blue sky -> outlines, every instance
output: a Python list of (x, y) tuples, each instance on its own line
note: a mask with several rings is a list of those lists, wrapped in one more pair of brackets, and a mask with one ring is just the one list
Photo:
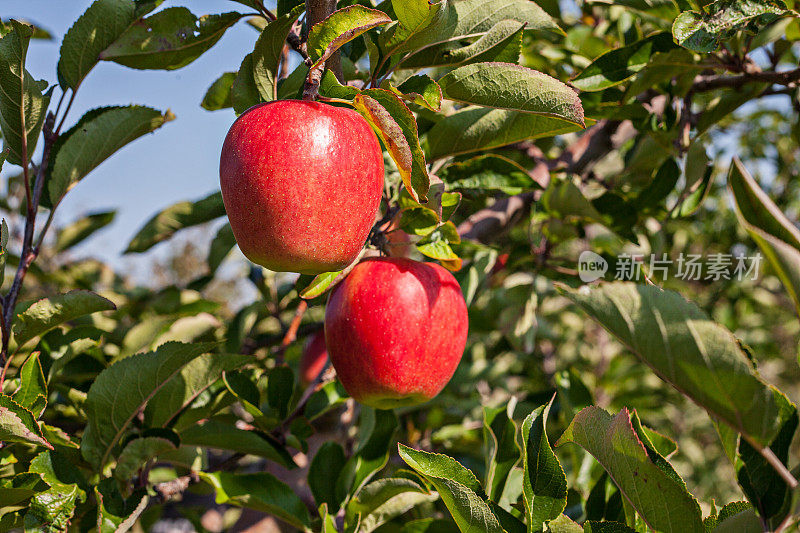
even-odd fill
[[(116, 208), (118, 212), (115, 222), (76, 249), (76, 255), (95, 257), (131, 271), (141, 271), (147, 257), (120, 256), (130, 239), (154, 213), (178, 201), (199, 198), (218, 189), (218, 166), (220, 149), (225, 135), (235, 117), (231, 109), (209, 112), (199, 106), (208, 87), (222, 72), (238, 70), (242, 57), (252, 50), (257, 34), (243, 19), (228, 31), (213, 48), (189, 66), (173, 71), (142, 71), (107, 62), (97, 65), (80, 87), (65, 129), (76, 121), (87, 110), (98, 106), (140, 104), (163, 110), (170, 108), (177, 118), (153, 134), (138, 139), (104, 162), (69, 193), (57, 212), (56, 225), (62, 225), (87, 213)], [(32, 40), (26, 66), (35, 78), (56, 82), (56, 67), (61, 38), (74, 21), (91, 4), (91, 0), (3, 0), (2, 18), (22, 18), (39, 25), (53, 34), (53, 41)], [(185, 5), (198, 15), (231, 11), (249, 12), (245, 6), (227, 0), (166, 0), (162, 7)], [(161, 255), (168, 244), (162, 244), (154, 251)], [(209, 230), (208, 240), (214, 232)]]

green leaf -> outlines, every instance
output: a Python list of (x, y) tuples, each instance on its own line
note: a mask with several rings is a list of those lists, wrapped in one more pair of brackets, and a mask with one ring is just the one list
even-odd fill
[(279, 17), (267, 25), (256, 42), (254, 51), (252, 55), (253, 69), (253, 78), (262, 101), (271, 101), (277, 99), (277, 90), (278, 70), (282, 55), (282, 51), (288, 35), (297, 19), (304, 9), (304, 6), (299, 6), (287, 14)]
[(13, 476), (0, 479), (0, 508), (10, 507), (26, 501), (34, 494), (48, 490), (49, 486), (40, 475), (24, 472)]
[(398, 225), (405, 232), (411, 235), (429, 235), (438, 227), (440, 220), (436, 213), (432, 210), (421, 206), (419, 207), (412, 207), (403, 209), (400, 213)]
[[(505, 20), (513, 20), (526, 24), (526, 30), (546, 30), (564, 34), (555, 21), (536, 3), (525, 0), (466, 0), (428, 4), (426, 0), (396, 0), (392, 3), (399, 20), (398, 24), (387, 28), (383, 48), (387, 56), (403, 51), (418, 52), (432, 45), (477, 36), (488, 32), (498, 23)], [(402, 16), (398, 13), (408, 9), (405, 5), (414, 7), (417, 13), (407, 16)]]
[(134, 237), (129, 244), (126, 253), (140, 253), (146, 251), (156, 244), (168, 239), (178, 231), (182, 229), (206, 223), (226, 215), (221, 193), (217, 192), (194, 202), (179, 202), (165, 209), (150, 219)]
[(66, 531), (75, 512), (76, 502), (80, 490), (77, 485), (66, 485), (35, 495), (31, 500), (24, 518), (25, 531), (32, 531), (55, 532)]
[(224, 373), (222, 378), (226, 387), (236, 398), (242, 405), (245, 410), (257, 420), (264, 415), (260, 408), (261, 401), (260, 396), (260, 392), (255, 382), (258, 378), (251, 372), (241, 371)]
[(754, 511), (753, 507), (749, 503), (742, 501), (735, 501), (727, 504), (720, 510), (717, 516), (712, 515), (703, 520), (707, 531), (712, 531), (716, 533), (761, 533), (764, 529), (761, 521)]
[(416, 471), (425, 477), (433, 477), (450, 479), (469, 489), (478, 495), (484, 495), (483, 488), (474, 473), (449, 456), (412, 449), (399, 443), (399, 452), (404, 461)]
[(671, 384), (716, 417), (749, 437), (750, 441), (766, 445), (773, 440), (790, 413), (782, 394), (762, 381), (755, 373), (751, 361), (735, 337), (724, 327), (714, 322), (701, 310), (675, 292), (662, 290), (654, 286), (615, 282), (573, 290), (560, 286), (560, 291), (621, 341), (628, 348), (650, 366), (660, 378)]
[(417, 250), (424, 255), (440, 261), (444, 267), (454, 271), (459, 270), (462, 265), (462, 261), (459, 257), (452, 249), (450, 244), (460, 244), (460, 236), (455, 226), (452, 221), (448, 221), (416, 243)]
[(150, 461), (163, 453), (176, 449), (176, 444), (167, 438), (152, 436), (148, 436), (131, 440), (122, 450), (117, 459), (117, 463), (113, 476), (122, 481), (134, 479), (138, 472)]
[(258, 88), (255, 82), (253, 71), (253, 54), (251, 53), (246, 55), (242, 61), (238, 72), (231, 87), (231, 103), (236, 114), (239, 115), (251, 107), (261, 103), (261, 99)]
[(100, 212), (88, 215), (59, 230), (56, 236), (55, 252), (62, 252), (78, 244), (86, 239), (99, 230), (112, 223), (116, 214), (116, 210)]
[(352, 40), (373, 28), (387, 24), (392, 21), (386, 14), (381, 11), (356, 4), (335, 11), (322, 21), (314, 25), (309, 31), (307, 46), (309, 56), (314, 63), (311, 68), (317, 67), (324, 63), (330, 56), (344, 44)]
[(769, 87), (770, 83), (749, 83), (741, 87), (719, 91), (716, 97), (706, 105), (697, 120), (696, 129), (696, 136), (700, 135), (745, 104), (760, 96), (763, 91)]
[(97, 533), (115, 533), (129, 530), (149, 504), (149, 498), (146, 492), (140, 489), (136, 491), (128, 498), (124, 499), (118, 490), (116, 480), (108, 478), (101, 481), (94, 489), (97, 502)]
[(161, 127), (164, 123), (174, 119), (174, 115), (168, 111), (164, 114), (154, 109), (141, 106), (129, 106), (125, 107), (109, 107), (93, 109), (82, 116), (76, 125), (60, 136), (54, 146), (48, 170), (48, 189), (50, 201), (54, 206), (58, 204), (66, 192), (107, 158), (124, 146), (136, 139)]
[[(737, 472), (737, 480), (748, 499), (758, 511), (759, 515), (770, 521), (774, 528), (778, 528), (792, 508), (793, 502), (793, 492), (784, 480), (758, 451), (745, 440), (740, 438), (737, 458), (734, 466)], [(788, 466), (789, 450), (798, 425), (798, 417), (797, 410), (792, 406), (792, 414), (783, 425), (774, 440), (770, 443), (769, 448), (784, 466)]]
[[(179, 374), (184, 366), (201, 355), (210, 351), (212, 344), (183, 344), (174, 342), (162, 345), (154, 352), (137, 354), (116, 362), (98, 374), (88, 392), (84, 407), (87, 414), (88, 423), (82, 439), (81, 450), (83, 457), (100, 471), (106, 466), (112, 452), (130, 426), (136, 416), (158, 392), (172, 379)], [(127, 386), (121, 387), (122, 382)]]
[(450, 520), (439, 519), (431, 518), (408, 521), (402, 528), (401, 533), (459, 533), (459, 528)]
[(224, 260), (229, 254), (236, 244), (236, 240), (231, 227), (229, 223), (225, 223), (218, 231), (210, 245), (207, 261), (211, 275), (214, 274)]
[(395, 88), (388, 79), (381, 84), (381, 87), (394, 93), (399, 97), (435, 112), (439, 111), (441, 107), (442, 93), (441, 87), (431, 78), (425, 74), (412, 76)]
[(513, 404), (496, 408), (484, 407), (484, 414), (483, 431), (486, 463), (487, 467), (486, 484), (488, 497), (494, 501), (498, 501), (501, 496), (510, 472), (520, 459), (520, 449), (516, 440), (517, 430), (516, 425), (513, 420)]
[[(285, 78), (278, 81), (278, 99), (298, 99), (302, 97), (305, 80), (309, 72), (308, 66), (304, 62), (297, 65), (297, 67)], [(337, 81), (338, 86), (343, 87), (348, 87), (356, 92), (359, 90), (354, 87), (340, 85), (334, 74), (329, 71), (325, 71), (319, 90), (321, 95), (325, 96), (334, 97), (334, 95), (328, 94), (325, 90), (325, 85), (326, 79), (332, 78)]]
[(34, 416), (31, 412), (20, 405), (10, 397), (0, 393), (0, 441), (28, 443), (52, 449), (52, 445), (45, 439), (39, 426)]
[(685, 484), (676, 474), (665, 472), (660, 464), (653, 461), (648, 449), (643, 444), (633, 429), (628, 411), (624, 409), (617, 415), (613, 417), (602, 409), (591, 406), (577, 414), (557, 443), (574, 442), (590, 453), (605, 469), (625, 496), (627, 500), (641, 516), (650, 528), (659, 531), (679, 531), (689, 533), (704, 533), (700, 508), (696, 500), (687, 492)]
[(328, 511), (327, 504), (323, 504), (318, 508), (318, 513), (321, 518), (322, 524), (321, 533), (339, 533), (335, 522), (335, 518)]
[(358, 494), (347, 506), (345, 523), (354, 521), (357, 516), (361, 515), (361, 521), (358, 529), (359, 533), (369, 533), (395, 517), (405, 513), (418, 505), (438, 499), (438, 495), (429, 491), (418, 483), (406, 478), (387, 478), (374, 481), (364, 487)]
[(152, 398), (144, 412), (144, 420), (149, 427), (171, 427), (180, 414), (194, 402), (197, 397), (219, 379), (222, 373), (237, 369), (253, 360), (252, 356), (214, 353), (207, 353), (199, 356), (186, 364), (175, 377), (163, 386)]
[(759, 186), (738, 158), (733, 158), (728, 175), (728, 187), (733, 197), (738, 219), (767, 258), (794, 302), (798, 313), (800, 313), (800, 230), (781, 212), (779, 208)]
[(346, 463), (344, 449), (337, 442), (324, 442), (315, 455), (309, 468), (308, 484), (315, 501), (318, 506), (326, 504), (329, 510), (334, 513), (338, 512), (342, 501), (336, 491), (336, 483)]
[(580, 374), (576, 371), (574, 367), (570, 366), (567, 370), (556, 374), (554, 378), (557, 390), (559, 404), (561, 408), (563, 416), (568, 424), (577, 412), (584, 408), (595, 403), (591, 392), (587, 386), (582, 380)]
[(594, 521), (588, 521), (583, 524), (583, 533), (636, 533), (636, 530), (633, 529), (624, 524), (612, 521), (604, 521), (600, 522)]
[(569, 222), (574, 220), (593, 221), (601, 222), (603, 217), (570, 178), (563, 179), (551, 179), (541, 198), (541, 204), (549, 215), (560, 220)]
[[(34, 152), (49, 103), (51, 92), (43, 93), (48, 84), (45, 80), (35, 81), (29, 72), (25, 69), (25, 65), (29, 42), (34, 31), (32, 27), (11, 19), (11, 30), (0, 38), (0, 108), (0, 127), (6, 150), (5, 155), (10, 163), (22, 166), (27, 166)], [(23, 154), (23, 139), (25, 144), (25, 150)]]
[(681, 175), (681, 170), (674, 158), (668, 158), (656, 171), (650, 184), (637, 195), (634, 202), (638, 210), (646, 210), (656, 208), (661, 205), (663, 201), (675, 188)]
[(234, 425), (213, 418), (191, 426), (180, 433), (181, 443), (185, 445), (221, 449), (262, 457), (275, 462), (289, 469), (296, 468), (296, 465), (286, 450), (267, 434), (258, 431), (239, 429)]
[(23, 311), (18, 314), (13, 326), (14, 339), (19, 348), (35, 337), (40, 336), (58, 325), (95, 312), (114, 310), (116, 306), (109, 300), (90, 291), (82, 290), (73, 290), (65, 294), (55, 296), (51, 298), (44, 298), (33, 303)]
[(753, 32), (782, 16), (791, 15), (796, 16), (796, 14), (788, 10), (782, 0), (717, 0), (706, 7), (706, 12), (702, 14), (695, 11), (686, 11), (680, 14), (673, 23), (672, 32), (677, 43), (684, 47), (697, 52), (705, 53), (714, 52), (722, 41), (734, 35), (735, 31), (746, 30)]
[(583, 91), (600, 91), (620, 84), (626, 81), (643, 69), (649, 64), (654, 54), (668, 52), (676, 47), (669, 32), (658, 32), (646, 38), (625, 46), (611, 50), (594, 59), (592, 63), (571, 80), (572, 85)]
[(362, 406), (362, 410), (359, 425), (361, 441), (356, 451), (347, 461), (337, 482), (337, 495), (342, 502), (349, 496), (355, 494), (379, 471), (387, 464), (390, 454), (389, 448), (398, 425), (398, 419), (392, 410), (378, 410)]
[(577, 93), (565, 84), (543, 73), (524, 67), (509, 63), (490, 62), (466, 65), (453, 70), (438, 81), (445, 98), (465, 103), (503, 109), (516, 110), (562, 120), (570, 124), (585, 126), (583, 109)]
[(38, 454), (30, 461), (29, 472), (39, 474), (43, 480), (51, 487), (55, 489), (72, 485), (78, 485), (80, 489), (78, 492), (78, 496), (82, 501), (86, 499), (86, 494), (82, 487), (86, 487), (87, 483), (86, 479), (76, 465), (74, 464), (70, 455), (65, 454), (53, 451), (45, 451)]
[(435, 487), (462, 533), (503, 533), (504, 530), (489, 506), (481, 497), (482, 489), (475, 475), (450, 457), (416, 450), (399, 443), (399, 452), (402, 459)]
[(249, 508), (271, 514), (297, 528), (305, 530), (310, 527), (311, 521), (306, 506), (288, 486), (269, 473), (236, 474), (227, 472), (199, 472), (200, 477), (216, 490), (216, 504), (226, 504)]
[(333, 283), (342, 273), (342, 271), (336, 271), (334, 272), (327, 272), (319, 274), (300, 292), (300, 297), (304, 299), (312, 299), (317, 297), (333, 287)]
[(524, 112), (478, 107), (468, 107), (459, 110), (437, 122), (426, 134), (427, 144), (426, 152), (430, 160), (437, 160), (448, 156), (474, 152), (480, 152), (519, 142), (569, 133), (582, 130), (580, 126), (555, 118)]
[(685, 165), (685, 173), (687, 182), (686, 187), (687, 194), (686, 199), (677, 206), (673, 212), (673, 217), (677, 218), (692, 215), (697, 211), (708, 196), (711, 190), (711, 186), (714, 176), (714, 166), (709, 161), (705, 148), (696, 143), (700, 147), (690, 148), (688, 153)]
[(294, 389), (294, 374), (291, 368), (287, 366), (278, 366), (270, 370), (267, 387), (267, 399), (270, 406), (277, 411), (278, 414), (281, 419), (287, 417), (289, 404), (291, 400)]
[(425, 202), (430, 183), (424, 155), (419, 143), (417, 124), (413, 114), (397, 95), (383, 89), (369, 89), (354, 96), (353, 105), (370, 123), (382, 141), (397, 167), (407, 191), (417, 202)]
[(325, 385), (311, 396), (306, 406), (304, 414), (309, 421), (313, 421), (332, 409), (344, 403), (347, 398), (346, 392), (338, 380)]
[(47, 385), (40, 361), (40, 357), (38, 352), (34, 352), (27, 359), (20, 370), (20, 386), (12, 397), (14, 401), (26, 409), (30, 410), (37, 418), (42, 414), (47, 403)]
[[(686, 83), (693, 80), (693, 74), (702, 69), (702, 63), (695, 62), (695, 54), (683, 48), (675, 47), (666, 52), (654, 52), (648, 62), (637, 72), (636, 76), (625, 89), (625, 99), (636, 96), (652, 88), (676, 78), (676, 87), (682, 87)], [(611, 117), (617, 104), (613, 103), (609, 110)]]
[(401, 62), (402, 68), (426, 68), (440, 66), (458, 66), (472, 63), (492, 61), (511, 63), (518, 63), (521, 51), (522, 39), (526, 23), (511, 19), (499, 21), (476, 41), (466, 46), (459, 47), (457, 43), (445, 43), (419, 51)]
[(545, 531), (548, 533), (583, 533), (583, 528), (565, 515), (560, 515), (554, 520), (548, 523)]
[(487, 154), (448, 165), (439, 171), (438, 175), (447, 185), (448, 190), (479, 191), (500, 191), (509, 195), (518, 194), (526, 190), (541, 188), (528, 173), (526, 169), (510, 159), (496, 154)]
[(665, 458), (668, 458), (677, 451), (677, 443), (671, 439), (643, 425), (636, 411), (634, 411), (631, 417), (633, 427), (640, 439), (647, 449), (649, 454), (654, 461), (665, 465), (672, 469), (671, 465), (655, 460), (655, 453)]
[(136, 5), (130, 0), (96, 0), (76, 21), (65, 35), (61, 45), (57, 70), (60, 84), (65, 88), (76, 89), (92, 68), (98, 63), (101, 52), (117, 40), (140, 15), (136, 13)]
[(200, 105), (205, 109), (209, 111), (213, 111), (233, 107), (231, 94), (234, 81), (237, 75), (237, 72), (225, 72), (216, 80), (212, 84), (208, 89)]
[(526, 418), (522, 425), (523, 463), (524, 468), (523, 491), (527, 521), (534, 531), (541, 529), (542, 523), (555, 519), (561, 514), (567, 504), (567, 482), (565, 474), (549, 443), (545, 428), (550, 409), (555, 396), (548, 403), (537, 408)]
[(170, 7), (135, 23), (99, 55), (100, 59), (115, 62), (134, 69), (161, 69), (172, 70), (184, 67), (192, 62), (213, 46), (222, 36), (227, 29), (239, 20), (241, 14), (234, 12), (197, 17), (184, 7)]

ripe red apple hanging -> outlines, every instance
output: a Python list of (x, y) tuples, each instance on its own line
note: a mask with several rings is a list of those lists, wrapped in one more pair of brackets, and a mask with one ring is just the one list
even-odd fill
[(310, 337), (304, 346), (299, 367), (300, 381), (302, 386), (307, 386), (315, 380), (323, 370), (328, 361), (328, 354), (323, 330), (319, 330)]
[(313, 274), (340, 270), (354, 261), (363, 246), (375, 219), (383, 187), (384, 172), (382, 151), (376, 136), (364, 118), (353, 110), (310, 101), (282, 100), (254, 106), (239, 117), (230, 128), (223, 146), (220, 164), (220, 181), (225, 208), (235, 237), (241, 250), (248, 259), (271, 270)]
[(382, 409), (418, 404), (436, 396), (450, 380), (460, 361), (465, 347), (468, 328), (467, 308), (459, 285), (452, 274), (437, 264), (420, 262), (399, 258), (373, 258), (360, 262), (342, 282), (331, 291), (326, 309), (325, 331), (328, 354), (340, 380), (350, 395), (361, 403)]

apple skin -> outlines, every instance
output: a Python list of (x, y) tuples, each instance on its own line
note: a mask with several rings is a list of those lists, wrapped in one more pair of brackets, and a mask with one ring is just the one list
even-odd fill
[(309, 338), (304, 347), (301, 358), (299, 367), (300, 381), (303, 386), (307, 386), (315, 380), (328, 362), (328, 353), (326, 345), (324, 330), (319, 330)]
[(325, 313), (325, 333), (329, 356), (341, 382), (350, 395), (360, 403), (380, 409), (388, 409), (422, 403), (436, 396), (452, 377), (463, 355), (468, 331), (468, 317), (466, 305), (459, 284), (449, 272), (437, 264), (419, 262), (403, 258), (370, 258), (357, 264), (347, 278), (331, 291)]
[(286, 271), (310, 274), (340, 270), (354, 261), (363, 246), (375, 219), (383, 189), (384, 171), (382, 150), (377, 138), (366, 120), (353, 110), (310, 101), (282, 100), (254, 106), (241, 115), (231, 126), (223, 145), (220, 163), (220, 182), (224, 204), (235, 237), (243, 254), (253, 262), (274, 271)]

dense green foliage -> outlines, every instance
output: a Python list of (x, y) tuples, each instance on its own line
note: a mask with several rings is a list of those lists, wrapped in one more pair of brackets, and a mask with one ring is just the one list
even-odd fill
[[(800, 191), (796, 177), (800, 171), (800, 14), (781, 0), (643, 0), (570, 2), (515, 0), (341, 0), (327, 19), (309, 28), (303, 2), (280, 0), (272, 11), (259, 0), (221, 1), (219, 14), (199, 16), (183, 6), (159, 9), (160, 0), (95, 0), (65, 35), (51, 80), (36, 81), (24, 68), (30, 40), (52, 36), (14, 19), (0, 22), (0, 121), (7, 186), (0, 200), (0, 280), (2, 284), (0, 406), (0, 531), (144, 531), (178, 517), (199, 531), (238, 530), (257, 520), (278, 520), (286, 531), (413, 533), (420, 532), (750, 532), (796, 530), (800, 512), (796, 457), (800, 293)], [(353, 403), (328, 368), (307, 388), (296, 378), (302, 343), (321, 327), (326, 293), (347, 271), (311, 277), (265, 271), (241, 259), (219, 193), (169, 206), (141, 227), (126, 251), (138, 254), (174, 237), (173, 261), (162, 267), (155, 286), (142, 287), (95, 260), (70, 260), (70, 249), (113, 221), (115, 212), (94, 213), (48, 235), (54, 212), (71, 188), (116, 151), (177, 117), (143, 106), (98, 107), (76, 120), (68, 115), (75, 93), (99, 60), (137, 69), (178, 69), (202, 57), (234, 23), (255, 27), (252, 50), (243, 50), (240, 71), (221, 73), (198, 106), (235, 115), (260, 102), (304, 96), (355, 108), (371, 123), (386, 149), (387, 187), (367, 252), (434, 260), (455, 271), (469, 307), (471, 336), (455, 378), (434, 401), (415, 407), (382, 412)], [(182, 235), (200, 235), (216, 231), (207, 250), (177, 247)], [(586, 278), (586, 256), (606, 281)], [(240, 284), (255, 286), (257, 297), (243, 302)], [(323, 2), (307, 1), (317, 20)]]

